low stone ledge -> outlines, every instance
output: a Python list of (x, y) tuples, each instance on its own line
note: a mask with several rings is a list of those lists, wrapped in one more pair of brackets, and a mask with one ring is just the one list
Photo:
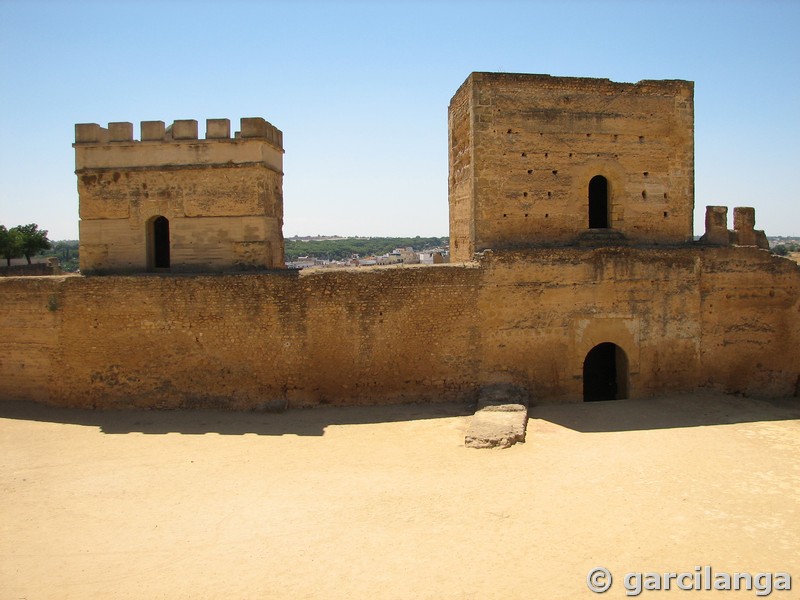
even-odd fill
[(507, 448), (519, 442), (524, 442), (527, 422), (527, 410), (513, 410), (503, 411), (482, 409), (477, 411), (465, 436), (465, 446), (469, 448)]
[(507, 448), (519, 442), (525, 442), (527, 420), (528, 398), (527, 391), (509, 384), (496, 384), (482, 389), (479, 394), (477, 410), (465, 435), (465, 446), (471, 448)]

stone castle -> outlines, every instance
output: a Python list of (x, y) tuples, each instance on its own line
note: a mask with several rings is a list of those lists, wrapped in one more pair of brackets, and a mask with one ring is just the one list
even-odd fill
[(449, 107), (450, 264), (300, 272), (284, 269), (282, 226), (282, 133), (261, 118), (243, 119), (233, 138), (227, 119), (207, 120), (205, 139), (199, 139), (197, 121), (143, 122), (136, 141), (131, 122), (76, 125), (75, 153), (80, 201), (81, 277), (7, 278), (0, 285), (5, 310), (0, 319), (0, 396), (67, 406), (275, 408), (293, 406), (472, 399), (481, 388), (502, 382), (524, 390), (535, 403), (631, 398), (707, 388), (757, 396), (798, 396), (800, 385), (800, 267), (770, 254), (751, 207), (734, 208), (734, 230), (727, 229), (727, 207), (708, 206), (704, 236), (694, 242), (693, 83), (684, 81), (644, 81), (628, 85), (607, 80), (473, 72), (456, 93)]

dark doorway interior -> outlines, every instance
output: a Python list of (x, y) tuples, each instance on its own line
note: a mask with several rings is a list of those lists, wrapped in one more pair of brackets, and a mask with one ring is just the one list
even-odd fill
[(170, 267), (170, 250), (169, 227), (169, 222), (167, 218), (160, 216), (153, 221), (153, 256), (154, 260), (153, 265), (156, 269), (166, 269)]
[(628, 368), (626, 355), (622, 349), (615, 344), (606, 342), (595, 346), (586, 356), (583, 367), (584, 401), (601, 401), (627, 398), (627, 388)]
[(608, 180), (604, 177), (599, 175), (592, 178), (589, 183), (589, 228), (593, 229), (598, 228), (609, 228), (608, 209)]

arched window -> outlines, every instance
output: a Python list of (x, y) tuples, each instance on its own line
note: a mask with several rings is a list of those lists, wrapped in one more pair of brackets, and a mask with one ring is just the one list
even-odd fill
[(169, 222), (167, 218), (163, 216), (158, 216), (148, 222), (147, 241), (148, 246), (147, 248), (148, 268), (153, 269), (168, 269), (170, 266), (170, 245)]
[(583, 379), (584, 401), (593, 401), (622, 399), (628, 397), (628, 362), (627, 357), (623, 349), (615, 344), (608, 342), (597, 345), (589, 351), (584, 361), (583, 368)]
[(609, 228), (609, 206), (608, 183), (607, 179), (603, 176), (597, 175), (590, 180), (588, 191), (589, 219), (589, 228)]

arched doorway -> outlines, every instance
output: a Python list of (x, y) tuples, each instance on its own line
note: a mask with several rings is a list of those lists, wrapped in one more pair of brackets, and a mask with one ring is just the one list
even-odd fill
[(583, 391), (584, 401), (597, 401), (628, 398), (628, 361), (624, 350), (615, 344), (608, 342), (597, 345), (588, 352), (583, 364)]
[(167, 218), (163, 216), (158, 216), (148, 222), (148, 246), (147, 248), (148, 268), (153, 269), (168, 269), (170, 266), (170, 245), (169, 222)]
[(608, 182), (606, 178), (600, 175), (596, 175), (589, 181), (588, 196), (589, 218), (589, 228), (609, 228), (609, 205)]

